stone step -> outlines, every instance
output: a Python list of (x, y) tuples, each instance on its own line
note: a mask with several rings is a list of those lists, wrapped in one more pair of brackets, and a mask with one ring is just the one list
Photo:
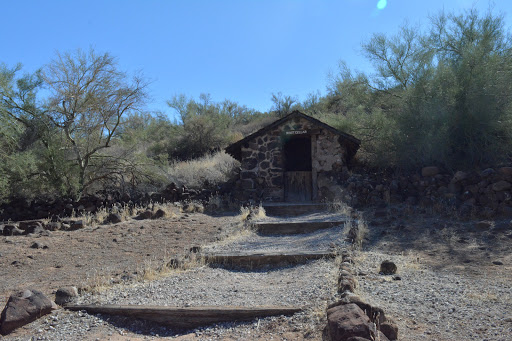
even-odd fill
[(279, 265), (285, 265), (305, 263), (310, 260), (325, 258), (334, 258), (337, 254), (332, 251), (306, 251), (284, 252), (275, 251), (273, 252), (256, 253), (246, 252), (220, 253), (205, 255), (205, 259), (207, 263), (230, 267), (239, 267), (252, 269), (270, 265), (276, 266)]
[(344, 224), (348, 219), (339, 219), (335, 221), (311, 221), (289, 222), (258, 222), (254, 223), (254, 227), (260, 234), (267, 235), (274, 235), (297, 234), (308, 233), (316, 231), (322, 229), (330, 228), (336, 226)]
[(324, 203), (282, 203), (263, 203), (263, 206), (267, 215), (270, 216), (298, 216), (311, 213), (326, 211), (329, 209), (329, 205)]
[(301, 311), (301, 308), (295, 307), (276, 306), (244, 307), (221, 306), (187, 307), (153, 306), (133, 305), (66, 305), (65, 309), (76, 311), (85, 311), (91, 314), (98, 314), (117, 315), (148, 320), (176, 328), (194, 328), (222, 322), (229, 322), (250, 321), (256, 318), (269, 316), (284, 315), (292, 315)]

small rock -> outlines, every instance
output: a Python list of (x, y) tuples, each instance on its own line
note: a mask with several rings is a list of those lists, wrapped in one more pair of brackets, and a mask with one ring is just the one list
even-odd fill
[(512, 167), (502, 167), (498, 169), (498, 172), (503, 175), (508, 176), (512, 176)]
[(339, 278), (338, 283), (338, 287), (337, 289), (338, 293), (349, 292), (354, 292), (355, 288), (357, 287), (357, 283), (354, 277), (352, 276), (343, 276)]
[(38, 242), (35, 242), (31, 244), (30, 248), (39, 249), (48, 249), (48, 246)]
[(397, 269), (397, 267), (395, 263), (391, 261), (387, 260), (386, 260), (382, 262), (380, 266), (380, 273), (386, 275), (392, 275), (396, 273)]
[(158, 219), (166, 217), (166, 215), (167, 215), (165, 211), (161, 209), (158, 209), (152, 216), (151, 218), (154, 219)]
[(108, 223), (115, 224), (121, 222), (122, 222), (122, 217), (120, 214), (114, 213), (110, 213), (106, 218), (104, 221), (104, 223)]
[(457, 183), (468, 178), (468, 174), (462, 171), (457, 171), (454, 175), (451, 181), (453, 183)]
[(152, 215), (152, 212), (149, 210), (145, 210), (137, 215), (134, 219), (139, 220), (151, 219)]
[(475, 228), (479, 230), (486, 230), (490, 229), (493, 225), (493, 222), (489, 221), (480, 221), (475, 224)]
[(423, 167), (421, 173), (423, 177), (431, 177), (436, 175), (439, 174), (439, 168), (435, 166), (433, 166)]
[(503, 265), (503, 262), (498, 260), (496, 260), (492, 262), (494, 265)]
[(380, 331), (390, 340), (397, 340), (398, 338), (398, 326), (392, 321), (388, 319), (386, 321), (380, 324)]
[(486, 169), (481, 172), (481, 176), (485, 178), (489, 177), (495, 174), (495, 173), (494, 169), (490, 168), (488, 168)]
[(18, 236), (23, 235), (24, 231), (18, 228), (16, 225), (9, 224), (4, 226), (3, 233), (4, 236)]
[(393, 280), (398, 281), (402, 280), (401, 279), (401, 277), (397, 275), (398, 276), (393, 276)]
[(37, 222), (29, 225), (28, 225), (23, 229), (25, 234), (39, 234), (44, 232), (45, 230), (41, 224)]
[(76, 220), (78, 221), (74, 221), (70, 226), (69, 230), (73, 230), (72, 231), (84, 228), (85, 226), (85, 224), (83, 220)]
[(61, 229), (61, 223), (59, 222), (50, 222), (45, 226), (46, 230), (52, 231), (56, 231)]
[(58, 289), (55, 295), (55, 303), (61, 306), (74, 301), (77, 299), (78, 295), (78, 291), (76, 287), (72, 286), (67, 286), (69, 287), (63, 287)]
[(188, 250), (192, 253), (199, 253), (201, 251), (201, 247), (199, 246), (194, 246), (192, 247)]
[(504, 180), (502, 180), (492, 184), (492, 190), (496, 192), (499, 192), (507, 190), (511, 188), (512, 186), (512, 184)]

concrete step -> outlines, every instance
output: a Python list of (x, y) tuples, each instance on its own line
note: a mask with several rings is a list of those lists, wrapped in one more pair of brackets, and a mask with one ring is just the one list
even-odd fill
[(250, 321), (256, 318), (261, 317), (281, 315), (292, 315), (302, 310), (297, 307), (271, 306), (255, 307), (236, 307), (226, 306), (204, 307), (180, 307), (158, 306), (126, 305), (66, 305), (65, 309), (76, 311), (86, 311), (92, 314), (100, 314), (117, 315), (148, 320), (176, 328), (194, 328), (222, 322), (227, 322)]
[(310, 260), (325, 258), (334, 258), (337, 253), (327, 250), (325, 251), (309, 251), (281, 252), (277, 251), (257, 253), (245, 252), (220, 253), (205, 255), (206, 263), (230, 267), (239, 267), (251, 269), (262, 267), (267, 265), (271, 265), (275, 266), (280, 265), (285, 265), (305, 263)]
[(270, 216), (297, 216), (317, 212), (327, 211), (330, 205), (323, 203), (291, 203), (277, 202), (275, 203), (263, 203), (263, 206), (267, 215)]
[(348, 219), (340, 219), (333, 221), (311, 221), (289, 222), (258, 222), (254, 223), (254, 227), (260, 234), (267, 235), (274, 235), (297, 234), (308, 233), (323, 229), (329, 228), (341, 225), (345, 223)]

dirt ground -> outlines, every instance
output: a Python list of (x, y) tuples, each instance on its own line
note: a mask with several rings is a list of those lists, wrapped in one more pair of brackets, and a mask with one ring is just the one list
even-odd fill
[[(508, 318), (493, 322), (494, 315), (479, 321), (456, 318), (458, 324), (447, 329), (445, 325), (452, 308), (443, 303), (454, 297), (451, 290), (466, 282), (470, 288), (463, 295), (472, 294), (471, 299), (482, 301), (468, 306), (462, 301), (455, 308), (466, 316), (480, 316), (483, 308), (490, 305), (510, 307), (510, 297), (492, 293), (489, 288), (494, 282), (501, 289), (500, 283), (512, 282), (512, 232), (510, 219), (497, 219), (482, 224), (478, 219), (461, 221), (448, 212), (443, 214), (401, 206), (362, 211), (368, 226), (368, 237), (358, 258), (363, 266), (358, 276), (362, 296), (382, 307), (399, 325), (400, 340), (447, 340), (474, 339), (503, 340), (494, 330), (512, 328)], [(57, 288), (68, 285), (87, 288), (105, 284), (114, 284), (137, 279), (145, 269), (154, 267), (178, 254), (187, 254), (192, 246), (204, 245), (224, 238), (240, 225), (240, 218), (234, 214), (215, 216), (195, 213), (181, 214), (171, 219), (130, 221), (69, 232), (55, 231), (48, 237), (0, 237), (0, 305), (4, 305), (11, 292), (19, 288), (32, 287), (41, 290), (51, 298)], [(277, 339), (306, 339), (303, 331), (283, 320), (262, 321), (248, 324), (242, 329), (250, 334), (252, 339), (265, 339), (266, 328), (280, 330)], [(126, 329), (112, 327), (112, 322), (90, 320), (104, 326), (98, 339), (157, 339), (154, 334), (126, 334)], [(378, 275), (379, 261), (381, 257), (399, 260), (400, 281), (389, 280)], [(428, 306), (424, 303), (428, 297), (421, 292), (430, 276), (435, 289), (439, 289), (442, 306), (435, 302)], [(184, 340), (201, 339), (196, 332), (172, 336)], [(16, 331), (17, 336), (32, 334), (31, 326)], [(224, 336), (228, 339), (239, 339), (238, 335), (226, 328)], [(48, 249), (34, 249), (30, 247), (35, 242), (47, 245)], [(399, 300), (390, 300), (395, 286)], [(402, 263), (409, 268), (400, 273)], [(438, 324), (430, 326), (430, 320)]]
[[(441, 214), (422, 209), (396, 206), (389, 209), (365, 212), (369, 226), (369, 239), (355, 261), (359, 270), (360, 295), (365, 299), (383, 308), (399, 325), (399, 340), (434, 340), (443, 341), (466, 340), (509, 340), (512, 329), (512, 293), (510, 285), (512, 281), (512, 225), (510, 219), (499, 218), (483, 221), (479, 219), (460, 220), (448, 212)], [(378, 275), (380, 262), (387, 259), (394, 261), (398, 267), (397, 277)]]
[[(145, 269), (156, 268), (177, 255), (185, 255), (193, 247), (213, 242), (222, 238), (240, 223), (240, 218), (235, 213), (215, 216), (198, 213), (181, 214), (173, 218), (152, 220), (129, 220), (121, 223), (89, 227), (74, 231), (52, 231), (49, 236), (0, 236), (0, 306), (4, 306), (10, 294), (15, 290), (31, 287), (41, 291), (53, 300), (56, 289), (65, 286), (75, 286), (80, 289), (113, 284), (134, 280), (143, 275)], [(31, 248), (35, 242), (48, 248)]]
[(413, 209), (401, 206), (395, 206), (384, 210), (368, 210), (362, 214), (368, 222), (369, 228), (368, 238), (364, 245), (364, 250), (377, 250), (390, 255), (408, 255), (414, 260), (437, 270), (486, 273), (493, 273), (497, 270), (512, 270), (512, 223), (510, 219), (499, 218), (488, 220), (475, 219), (461, 220), (448, 213), (440, 214), (430, 212), (424, 209)]

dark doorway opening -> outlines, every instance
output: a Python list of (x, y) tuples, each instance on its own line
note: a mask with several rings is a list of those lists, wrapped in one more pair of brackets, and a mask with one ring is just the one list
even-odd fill
[(284, 191), (285, 201), (310, 201), (312, 198), (312, 165), (311, 142), (310, 136), (306, 136), (304, 137), (294, 137), (285, 142), (283, 147), (285, 172), (284, 173)]
[(297, 137), (289, 139), (284, 145), (284, 149), (285, 171), (312, 171), (311, 140), (309, 136), (307, 137)]

